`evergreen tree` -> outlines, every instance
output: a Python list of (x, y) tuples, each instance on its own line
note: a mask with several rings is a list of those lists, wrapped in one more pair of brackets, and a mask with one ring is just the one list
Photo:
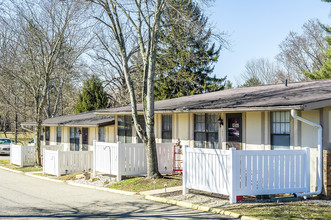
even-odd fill
[(202, 13), (199, 7), (190, 0), (172, 0), (173, 7), (164, 13), (167, 15), (163, 21), (162, 30), (160, 36), (160, 43), (157, 55), (157, 60), (155, 85), (155, 99), (160, 100), (190, 95), (204, 93), (224, 89), (225, 81), (226, 77), (220, 78), (210, 76), (214, 68), (213, 64), (218, 60), (221, 47), (211, 42), (212, 31), (208, 26), (208, 19)]
[[(328, 36), (324, 37), (328, 44), (328, 46), (325, 51), (322, 55), (325, 59), (320, 69), (315, 71), (311, 73), (310, 72), (306, 72), (305, 75), (311, 79), (316, 80), (323, 79), (327, 79), (331, 78), (331, 36), (331, 27), (326, 25), (320, 24), (323, 29), (325, 30), (328, 35)], [(331, 2), (331, 0), (323, 0), (321, 1), (327, 2)]]
[(75, 113), (85, 112), (100, 109), (109, 107), (108, 106), (108, 98), (107, 93), (104, 91), (101, 80), (96, 76), (94, 75), (84, 83), (83, 91), (79, 95), (78, 100), (75, 106)]

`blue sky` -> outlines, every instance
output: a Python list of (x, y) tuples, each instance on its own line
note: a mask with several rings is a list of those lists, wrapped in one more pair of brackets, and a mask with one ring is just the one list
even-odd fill
[(229, 34), (228, 38), (231, 44), (230, 50), (222, 50), (220, 56), (218, 63), (215, 65), (214, 74), (220, 77), (228, 76), (228, 79), (236, 85), (236, 81), (240, 80), (240, 76), (244, 70), (245, 63), (251, 59), (266, 58), (272, 60), (279, 52), (279, 44), (283, 41), (290, 31), (294, 31), (302, 33), (301, 29), (302, 25), (310, 19), (318, 18), (322, 23), (331, 24), (330, 11), (330, 4), (317, 0), (249, 0), (215, 0), (213, 7), (208, 8), (205, 12), (211, 22), (216, 30), (225, 32)]

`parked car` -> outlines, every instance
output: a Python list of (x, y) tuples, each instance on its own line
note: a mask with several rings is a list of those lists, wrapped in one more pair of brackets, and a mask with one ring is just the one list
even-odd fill
[(11, 140), (8, 138), (0, 138), (0, 154), (8, 154), (9, 156), (10, 152), (10, 146), (12, 142), (13, 144), (12, 140)]

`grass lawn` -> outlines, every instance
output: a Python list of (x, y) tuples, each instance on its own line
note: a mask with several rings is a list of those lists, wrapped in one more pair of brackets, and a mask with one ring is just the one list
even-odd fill
[(246, 216), (254, 217), (262, 219), (331, 219), (331, 206), (313, 203), (308, 201), (296, 201), (298, 202), (275, 203), (270, 203), (248, 204), (242, 204), (234, 206), (223, 208), (225, 210), (237, 213)]
[(155, 189), (160, 189), (164, 188), (164, 184), (167, 184), (167, 187), (180, 186), (182, 185), (182, 181), (181, 177), (175, 176), (174, 177), (170, 176), (164, 176), (163, 178), (152, 180), (154, 179), (148, 179), (145, 177), (129, 177), (126, 179), (108, 186), (107, 187), (109, 188), (127, 191), (135, 192), (139, 192), (151, 190), (154, 190), (154, 180), (155, 182)]
[[(31, 141), (33, 139), (34, 135), (33, 133), (27, 132), (18, 132), (18, 144), (20, 144), (27, 145), (29, 141)], [(13, 132), (6, 132), (7, 138), (9, 138), (13, 141), (15, 141), (15, 133)], [(0, 138), (6, 138), (3, 132), (0, 133)]]
[(22, 168), (16, 165), (10, 164), (10, 161), (8, 160), (0, 160), (0, 166), (1, 166), (11, 169), (24, 172), (31, 172), (42, 171), (42, 167), (22, 167)]

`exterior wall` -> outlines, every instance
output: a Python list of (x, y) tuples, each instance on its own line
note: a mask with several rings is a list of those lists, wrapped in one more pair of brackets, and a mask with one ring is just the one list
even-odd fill
[[(310, 173), (311, 181), (310, 183), (311, 187), (311, 191), (315, 191), (317, 187), (317, 170), (318, 164), (317, 155), (318, 157), (317, 146), (318, 135), (317, 133), (318, 129), (312, 126), (305, 123), (300, 122), (300, 129), (298, 129), (298, 134), (300, 138), (299, 143), (296, 147), (296, 149), (300, 149), (305, 147), (309, 147), (310, 149)], [(301, 111), (301, 117), (313, 122), (320, 124), (320, 111), (318, 110), (311, 110), (309, 111)]]
[[(190, 141), (191, 132), (190, 129), (190, 114), (186, 113), (178, 113), (176, 119), (177, 135), (176, 134), (172, 137), (176, 140), (175, 141), (179, 138), (181, 141), (182, 145), (187, 145), (192, 146), (192, 144)], [(193, 124), (192, 127), (193, 129)]]
[(57, 131), (57, 127), (50, 127), (50, 145), (57, 145), (57, 137), (56, 139)]
[(264, 150), (264, 143), (262, 142), (264, 137), (264, 131), (262, 131), (262, 112), (247, 112), (246, 115), (246, 136), (246, 141), (242, 141), (246, 143), (244, 148), (242, 149), (249, 150)]

